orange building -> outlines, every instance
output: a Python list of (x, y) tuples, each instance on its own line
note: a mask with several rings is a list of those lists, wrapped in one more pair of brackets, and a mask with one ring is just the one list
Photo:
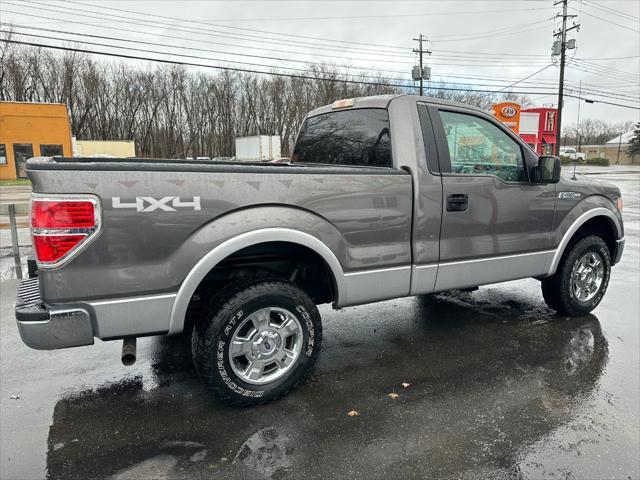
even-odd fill
[(15, 102), (0, 102), (0, 179), (7, 179), (26, 178), (25, 164), (27, 159), (36, 156), (53, 156), (57, 155), (72, 156), (71, 132), (67, 106), (63, 104)]

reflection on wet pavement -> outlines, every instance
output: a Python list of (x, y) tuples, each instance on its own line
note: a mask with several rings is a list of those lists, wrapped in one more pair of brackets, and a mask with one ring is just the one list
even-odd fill
[[(325, 311), (325, 351), (312, 382), (280, 402), (254, 409), (230, 409), (215, 402), (196, 378), (189, 355), (187, 342), (181, 337), (158, 339), (151, 344), (149, 373), (68, 395), (56, 403), (48, 440), (47, 469), (50, 478), (88, 478), (100, 471), (99, 478), (197, 478), (205, 474), (225, 478), (316, 478), (362, 476), (370, 478), (391, 478), (427, 472), (436, 477), (482, 471), (505, 476), (519, 473), (518, 454), (567, 421), (589, 399), (608, 360), (608, 345), (595, 315), (574, 319), (559, 318), (544, 308), (495, 290), (380, 303), (375, 308), (377, 321), (364, 316), (372, 307), (359, 307), (339, 312)], [(401, 397), (392, 401), (385, 394), (396, 390)], [(345, 414), (355, 408), (360, 416), (351, 418)]]

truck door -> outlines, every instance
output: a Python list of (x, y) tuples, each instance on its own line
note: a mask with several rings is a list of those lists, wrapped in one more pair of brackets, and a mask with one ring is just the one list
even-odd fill
[(436, 137), (443, 189), (442, 220), (440, 239), (440, 258), (436, 283), (436, 291), (478, 285), (544, 274), (552, 257), (551, 232), (555, 202), (555, 185), (530, 183), (528, 163), (538, 160), (513, 133), (493, 118), (483, 113), (443, 106), (431, 109)]

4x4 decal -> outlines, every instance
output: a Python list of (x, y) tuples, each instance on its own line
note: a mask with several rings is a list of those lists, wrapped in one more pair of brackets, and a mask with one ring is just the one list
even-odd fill
[(112, 208), (123, 209), (129, 208), (134, 209), (138, 212), (152, 212), (157, 210), (168, 211), (175, 211), (179, 208), (191, 208), (197, 211), (201, 210), (200, 196), (195, 196), (189, 201), (184, 201), (178, 196), (168, 196), (158, 199), (151, 197), (135, 197), (135, 201), (131, 202), (123, 202), (120, 197), (112, 197)]

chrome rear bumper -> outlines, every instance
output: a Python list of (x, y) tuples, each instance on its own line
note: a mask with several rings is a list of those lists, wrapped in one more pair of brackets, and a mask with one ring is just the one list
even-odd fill
[(82, 308), (63, 308), (49, 307), (42, 301), (37, 277), (22, 281), (18, 289), (15, 311), (18, 329), (23, 342), (30, 347), (39, 350), (48, 350), (94, 344), (94, 337), (89, 312)]

